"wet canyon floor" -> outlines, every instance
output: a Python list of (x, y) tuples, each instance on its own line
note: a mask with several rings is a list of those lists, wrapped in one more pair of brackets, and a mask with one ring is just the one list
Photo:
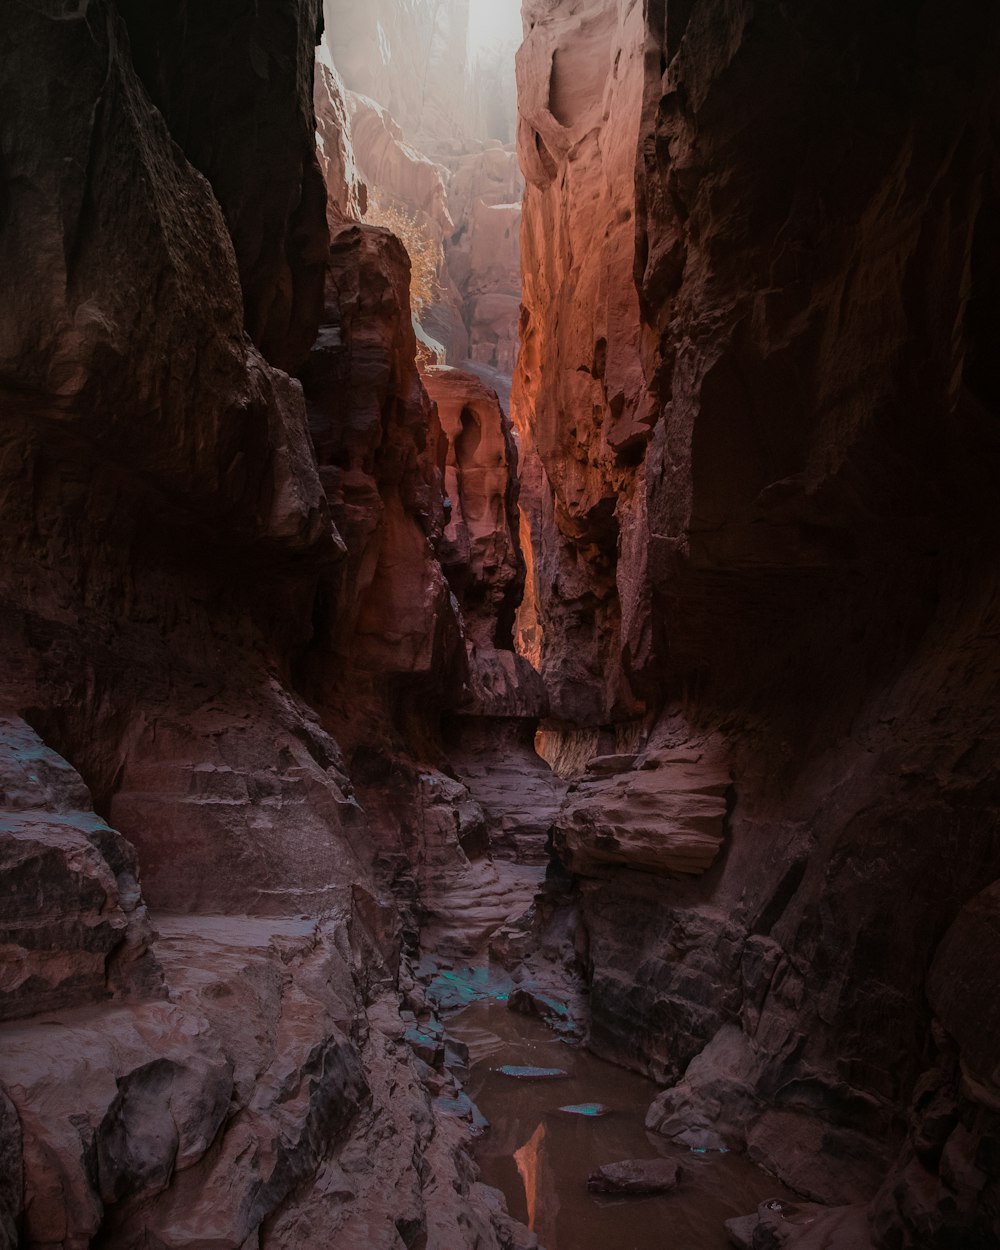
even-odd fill
[[(698, 1154), (645, 1131), (644, 1118), (657, 1089), (653, 1082), (593, 1056), (580, 1046), (568, 1044), (537, 1020), (509, 1011), (503, 996), (477, 1000), (447, 1020), (448, 1033), (470, 1047), (470, 1074), (464, 1089), (491, 1125), (476, 1141), (474, 1152), (485, 1182), (503, 1191), (511, 1214), (532, 1228), (545, 1250), (720, 1250), (731, 1245), (723, 1221), (754, 1212), (762, 1200), (789, 1196), (781, 1184), (738, 1153)], [(586, 1179), (600, 1165), (632, 1158), (677, 1160), (683, 1172), (675, 1191), (656, 1196), (620, 1198), (591, 1194)], [(517, 1079), (497, 1071), (505, 1064), (564, 1069), (566, 1077), (543, 1080)], [(609, 1110), (602, 1116), (571, 1114), (559, 1109), (567, 1105), (601, 1103)]]

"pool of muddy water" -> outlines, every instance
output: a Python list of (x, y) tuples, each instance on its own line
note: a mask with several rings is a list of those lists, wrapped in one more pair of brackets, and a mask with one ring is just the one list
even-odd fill
[[(644, 1117), (657, 1088), (649, 1081), (596, 1058), (579, 1047), (567, 1045), (537, 1021), (508, 1011), (504, 1001), (477, 1001), (447, 1021), (448, 1032), (470, 1046), (471, 1073), (465, 1090), (491, 1123), (474, 1150), (485, 1182), (504, 1191), (510, 1212), (533, 1229), (545, 1250), (723, 1250), (730, 1245), (722, 1223), (728, 1218), (753, 1213), (762, 1200), (788, 1195), (781, 1184), (736, 1153), (697, 1154), (644, 1131)], [(589, 1174), (600, 1165), (626, 1159), (659, 1157), (678, 1159), (683, 1173), (679, 1187), (669, 1194), (647, 1197), (613, 1198), (592, 1195), (585, 1186)], [(542, 1080), (517, 1079), (497, 1071), (504, 1064), (565, 1069), (566, 1077)], [(597, 1103), (609, 1108), (601, 1117), (572, 1114), (559, 1110), (565, 1105)]]

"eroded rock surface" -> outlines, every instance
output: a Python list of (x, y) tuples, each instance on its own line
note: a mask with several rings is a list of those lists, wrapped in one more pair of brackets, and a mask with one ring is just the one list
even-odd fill
[[(319, 12), (308, 0), (195, 12), (172, 2), (153, 14), (97, 0), (70, 12), (55, 4), (5, 8), (0, 24), (5, 115), (0, 247), (9, 279), (0, 311), (2, 573), (3, 843), (3, 1036), (0, 1040), (0, 1229), (24, 1246), (167, 1245), (273, 1246), (528, 1245), (493, 1193), (475, 1182), (464, 1120), (444, 1116), (405, 1039), (401, 950), (407, 913), (351, 778), (361, 737), (402, 755), (464, 681), (461, 630), (435, 550), (444, 528), (438, 425), (416, 369), (405, 256), (387, 233), (344, 224), (360, 203), (334, 70), (326, 78), (326, 175), (335, 191), (328, 216), (313, 148), (312, 67)], [(449, 810), (463, 786), (423, 795), (411, 756), (405, 801), (427, 803), (413, 860), (467, 865)], [(320, 354), (300, 383), (275, 366), (299, 367), (314, 341)], [(386, 827), (385, 858), (403, 854), (396, 827)], [(452, 654), (458, 659), (455, 687), (436, 689)]]
[[(546, 677), (554, 721), (548, 758), (568, 777), (599, 755), (637, 754), (657, 740), (677, 751), (717, 734), (733, 791), (723, 839), (705, 847), (699, 878), (649, 881), (646, 838), (628, 833), (644, 781), (619, 758), (617, 776), (583, 778), (558, 822), (573, 875), (561, 896), (585, 933), (595, 1050), (670, 1082), (657, 1123), (673, 1133), (730, 1135), (789, 1183), (822, 1200), (861, 1205), (875, 1194), (908, 1133), (945, 1133), (931, 1105), (948, 1106), (952, 1065), (921, 1085), (933, 1036), (924, 984), (940, 943), (962, 908), (998, 876), (995, 657), (997, 526), (987, 479), (996, 471), (995, 254), (989, 222), (995, 210), (997, 92), (989, 61), (998, 39), (997, 17), (977, 5), (790, 10), (699, 1), (653, 7), (528, 3), (519, 70), (519, 151), (527, 182), (522, 239), (525, 313), (512, 413), (522, 441), (522, 504), (532, 543), (517, 640)], [(879, 1236), (938, 1246), (957, 1236), (998, 1236), (989, 1180), (933, 1161), (908, 1173), (905, 1219), (880, 1196)], [(936, 1225), (929, 1213), (941, 1183), (954, 1214)], [(596, 880), (592, 851), (604, 836), (609, 860)], [(623, 818), (602, 829), (604, 792)], [(905, 1128), (906, 1109), (919, 1088), (917, 1128)], [(960, 1133), (955, 1158), (977, 1157)], [(627, 753), (612, 744), (641, 726)]]
[(0, 1019), (6, 1020), (108, 997), (125, 997), (142, 992), (155, 996), (159, 988), (159, 968), (149, 949), (152, 932), (138, 882), (138, 861), (132, 846), (93, 812), (90, 795), (78, 774), (18, 718), (0, 718), (0, 875), (3, 903), (0, 935), (4, 956), (0, 990)]

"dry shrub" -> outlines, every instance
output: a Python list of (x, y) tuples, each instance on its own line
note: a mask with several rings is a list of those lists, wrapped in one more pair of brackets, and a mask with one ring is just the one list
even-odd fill
[(387, 229), (401, 241), (409, 257), (411, 266), (410, 296), (412, 312), (418, 317), (423, 310), (436, 301), (439, 295), (438, 273), (443, 262), (443, 249), (429, 229), (405, 209), (395, 205), (386, 205), (374, 199), (368, 205), (365, 220), (370, 224)]

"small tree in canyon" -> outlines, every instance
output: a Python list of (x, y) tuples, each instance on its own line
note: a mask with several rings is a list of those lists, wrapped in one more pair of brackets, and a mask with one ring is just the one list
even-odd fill
[(435, 239), (429, 227), (420, 222), (418, 218), (403, 208), (372, 199), (364, 216), (368, 223), (388, 230), (398, 238), (409, 256), (411, 267), (410, 296), (412, 313), (419, 320), (421, 313), (438, 299), (440, 289), (438, 277), (443, 260), (443, 250), (440, 242)]

